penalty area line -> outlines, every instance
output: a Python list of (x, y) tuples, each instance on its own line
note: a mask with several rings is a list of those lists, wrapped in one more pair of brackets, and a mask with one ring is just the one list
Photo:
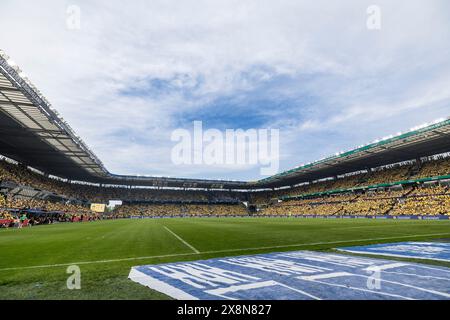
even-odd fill
[(433, 236), (450, 235), (450, 233), (436, 233), (434, 234), (428, 234), (414, 235), (390, 237), (348, 240), (325, 242), (306, 243), (274, 246), (257, 247), (249, 248), (226, 249), (222, 250), (205, 251), (196, 253), (184, 253), (161, 255), (148, 256), (125, 258), (103, 260), (89, 261), (54, 264), (17, 267), (0, 268), (0, 271), (7, 271), (31, 269), (59, 267), (74, 265), (81, 265), (96, 264), (118, 262), (163, 258), (209, 254), (238, 252), (285, 248), (300, 247), (328, 244), (338, 244), (359, 242), (383, 240), (387, 240), (409, 238), (428, 236)]

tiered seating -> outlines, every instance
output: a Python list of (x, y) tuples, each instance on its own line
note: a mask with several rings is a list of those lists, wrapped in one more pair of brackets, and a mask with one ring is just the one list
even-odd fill
[(305, 215), (381, 215), (385, 214), (394, 215), (438, 215), (443, 214), (450, 215), (450, 192), (447, 187), (439, 186), (434, 187), (419, 187), (415, 188), (409, 187), (404, 190), (371, 192), (366, 194), (357, 194), (329, 196), (318, 197), (313, 199), (295, 200), (285, 201), (268, 207), (263, 213), (267, 215), (279, 214), (286, 215), (294, 214)]
[(143, 188), (104, 187), (76, 184), (72, 184), (62, 181), (48, 178), (30, 170), (23, 166), (16, 165), (0, 159), (0, 181), (7, 181), (14, 182), (18, 184), (52, 192), (72, 198), (86, 201), (103, 203), (113, 199), (117, 199), (129, 201), (152, 201), (215, 202), (222, 202), (227, 201), (234, 202), (245, 199), (246, 194), (237, 192), (219, 191), (212, 192), (212, 191), (176, 190)]
[(226, 205), (220, 204), (222, 205), (186, 205), (187, 213), (192, 216), (218, 215), (219, 216), (243, 215), (247, 215), (248, 212), (245, 206), (241, 204), (231, 205)]
[(90, 209), (87, 207), (79, 205), (52, 202), (33, 199), (16, 199), (12, 200), (8, 199), (6, 202), (5, 206), (11, 209), (34, 209), (46, 211), (57, 211), (71, 213), (83, 214), (87, 214), (91, 213)]
[(152, 204), (150, 205), (123, 205), (116, 208), (114, 212), (114, 216), (118, 217), (141, 216), (173, 216), (182, 214), (181, 206), (173, 204)]
[(143, 216), (153, 217), (176, 216), (213, 216), (247, 215), (248, 213), (246, 207), (241, 204), (163, 204), (133, 204), (129, 205), (122, 205), (115, 209), (113, 215), (116, 217)]
[[(13, 182), (20, 185), (48, 191), (87, 202), (99, 202), (104, 203), (112, 199), (122, 200), (128, 202), (148, 202), (153, 204), (141, 205), (123, 205), (114, 212), (115, 217), (135, 215), (145, 216), (188, 215), (247, 215), (247, 208), (237, 203), (250, 200), (250, 204), (267, 205), (282, 196), (303, 195), (295, 200), (274, 204), (259, 213), (268, 215), (279, 214), (349, 215), (397, 214), (448, 214), (448, 189), (442, 186), (431, 188), (413, 188), (410, 183), (404, 190), (390, 191), (389, 190), (373, 192), (361, 187), (436, 176), (450, 175), (450, 157), (446, 157), (425, 159), (423, 163), (411, 161), (401, 164), (372, 169), (305, 184), (292, 188), (274, 191), (245, 193), (241, 192), (221, 191), (168, 190), (168, 189), (109, 187), (75, 184), (48, 178), (25, 167), (13, 164), (4, 160), (0, 160), (0, 181)], [(32, 199), (6, 199), (0, 196), (0, 207), (12, 209), (37, 209), (47, 211), (57, 211), (87, 216), (91, 213), (88, 206), (84, 206)], [(322, 195), (326, 193), (336, 193), (336, 191), (343, 192), (338, 195)]]
[(0, 195), (0, 208), (2, 208), (6, 207), (6, 201), (5, 197), (1, 194)]
[(13, 220), (13, 216), (7, 211), (5, 210), (6, 206), (6, 202), (5, 198), (1, 193), (0, 196), (0, 227), (5, 227), (9, 226), (12, 220)]
[(442, 159), (423, 163), (423, 164), (420, 170), (417, 175), (414, 176), (414, 178), (421, 178), (437, 176), (449, 175), (450, 173), (450, 158), (445, 158), (447, 159)]
[(353, 201), (359, 196), (351, 194), (349, 195), (343, 195), (329, 196), (310, 199), (298, 200), (293, 200), (279, 203), (275, 205), (268, 207), (264, 212), (264, 214), (269, 215), (275, 214), (306, 215), (331, 215), (336, 214), (341, 211), (345, 203), (351, 201)]
[(357, 201), (348, 203), (345, 203), (341, 212), (342, 215), (371, 215), (386, 214), (392, 207), (395, 203), (395, 198), (361, 198)]
[(271, 199), (286, 196), (305, 195), (323, 192), (325, 191), (347, 189), (366, 186), (374, 186), (379, 184), (394, 183), (401, 181), (418, 179), (428, 177), (450, 175), (450, 156), (439, 160), (431, 159), (426, 160), (422, 163), (407, 162), (400, 164), (372, 169), (368, 172), (364, 171), (357, 173), (341, 176), (331, 180), (316, 181), (309, 184), (304, 184), (300, 186), (292, 188), (275, 191), (270, 191), (254, 193), (250, 193), (250, 203), (257, 204), (269, 203)]
[(399, 181), (407, 180), (410, 167), (409, 165), (404, 165), (404, 166), (392, 168), (383, 169), (378, 171), (371, 172), (371, 173), (367, 181), (366, 185), (373, 185), (385, 183), (391, 183)]
[(415, 190), (407, 197), (403, 199), (400, 199), (396, 205), (390, 213), (393, 215), (439, 215), (441, 214), (450, 215), (450, 192), (447, 187), (437, 186), (435, 187), (419, 188)]

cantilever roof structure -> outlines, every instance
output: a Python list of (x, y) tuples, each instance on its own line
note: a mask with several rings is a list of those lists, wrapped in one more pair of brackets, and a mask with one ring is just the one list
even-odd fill
[(42, 94), (25, 78), (20, 75), (20, 68), (7, 62), (9, 57), (0, 51), (0, 154), (47, 173), (67, 179), (96, 183), (120, 185), (140, 185), (166, 187), (231, 188), (245, 188), (247, 182), (216, 180), (166, 178), (158, 177), (130, 176), (116, 175), (109, 173), (102, 163), (51, 106)]
[(442, 153), (450, 151), (450, 118), (420, 127), (407, 132), (365, 145), (349, 151), (341, 152), (321, 160), (304, 165), (298, 167), (258, 181), (270, 187), (280, 185), (293, 184), (320, 179), (380, 166)]
[(62, 174), (66, 177), (68, 172), (75, 177), (85, 177), (79, 170), (80, 168), (89, 175), (95, 176), (100, 175), (106, 171), (102, 164), (95, 156), (73, 132), (69, 126), (62, 120), (45, 99), (29, 82), (19, 76), (17, 67), (9, 65), (5, 58), (0, 56), (0, 129), (1, 145), (0, 149), (2, 154), (13, 158), (26, 164), (46, 163), (46, 166), (51, 167), (55, 174)]
[(25, 78), (21, 76), (20, 69), (8, 61), (9, 57), (0, 50), (0, 154), (47, 173), (67, 179), (95, 183), (119, 185), (224, 189), (250, 189), (273, 188), (305, 182), (393, 163), (450, 151), (450, 119), (445, 120), (393, 137), (342, 153), (260, 180), (251, 182), (237, 181), (134, 176), (115, 175), (109, 172), (102, 163), (51, 106), (42, 94)]

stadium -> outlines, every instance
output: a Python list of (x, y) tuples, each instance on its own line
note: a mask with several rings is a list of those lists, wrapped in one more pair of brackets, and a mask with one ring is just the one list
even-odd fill
[[(74, 295), (79, 298), (164, 298), (164, 294), (147, 290), (127, 279), (129, 268), (136, 264), (151, 264), (278, 251), (305, 250), (331, 250), (338, 246), (345, 246), (448, 238), (450, 210), (450, 120), (445, 120), (384, 140), (336, 155), (254, 182), (120, 176), (108, 172), (100, 161), (46, 102), (42, 96), (13, 69), (2, 55), (0, 63), (2, 76), (1, 81), (1, 188), (2, 226), (10, 228), (1, 232), (2, 260), (2, 296), (22, 298), (62, 298), (61, 281), (66, 275), (63, 269), (70, 265), (79, 265), (88, 270), (84, 284), (87, 288)], [(113, 199), (122, 200), (123, 204), (109, 212), (104, 212), (105, 205)], [(16, 255), (29, 242), (33, 250)], [(12, 227), (20, 223), (20, 234)]]
[(5, 52), (0, 51), (0, 300), (69, 299), (288, 300), (450, 300), (450, 118), (444, 118), (344, 151), (340, 151), (318, 160), (256, 180), (236, 180), (115, 174), (111, 172), (23, 73)]

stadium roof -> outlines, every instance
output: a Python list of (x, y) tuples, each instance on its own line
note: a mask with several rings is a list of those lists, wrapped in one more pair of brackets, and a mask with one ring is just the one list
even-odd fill
[(269, 187), (297, 184), (303, 182), (312, 181), (381, 166), (438, 154), (450, 151), (450, 119), (446, 119), (432, 124), (428, 124), (404, 133), (365, 145), (349, 151), (338, 153), (334, 155), (278, 174), (259, 181), (259, 183), (263, 184)]
[(124, 185), (170, 187), (233, 189), (270, 188), (296, 184), (360, 170), (450, 151), (450, 119), (445, 120), (393, 137), (342, 153), (257, 181), (250, 182), (236, 181), (156, 177), (116, 175), (109, 172), (102, 163), (51, 106), (45, 98), (21, 73), (19, 68), (12, 63), (0, 49), (0, 154), (49, 174), (73, 180), (115, 185)]
[(5, 54), (0, 51), (0, 154), (49, 174), (73, 180), (116, 185), (138, 185), (165, 187), (229, 188), (246, 188), (247, 182), (217, 180), (168, 178), (160, 177), (130, 176), (116, 175), (109, 173), (102, 163), (51, 106), (45, 98), (26, 78), (22, 77), (20, 69), (12, 63)]

